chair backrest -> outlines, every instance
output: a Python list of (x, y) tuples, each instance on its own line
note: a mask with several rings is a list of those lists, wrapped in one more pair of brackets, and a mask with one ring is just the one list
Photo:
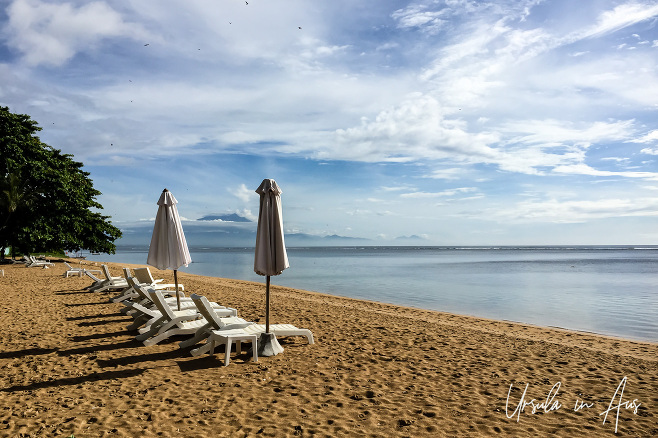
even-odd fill
[(145, 299), (149, 301), (152, 301), (151, 297), (149, 296), (147, 292), (143, 287), (136, 279), (132, 277), (128, 277), (127, 280), (128, 283), (135, 291), (140, 297), (141, 299)]
[(255, 323), (234, 316), (223, 318), (218, 317), (218, 316), (213, 309), (208, 299), (204, 296), (193, 294), (191, 296), (200, 314), (211, 324), (213, 329), (218, 330), (227, 329), (225, 330), (234, 329), (242, 329)]
[(69, 268), (67, 269), (72, 270), (74, 269), (68, 262), (64, 261), (64, 264)]
[(102, 264), (101, 267), (104, 274), (107, 280), (110, 281), (112, 280), (111, 274), (110, 274), (108, 266), (104, 264)]
[(225, 326), (225, 325), (213, 310), (208, 300), (205, 296), (201, 296), (196, 294), (192, 294), (191, 297), (199, 312), (213, 327), (214, 330), (219, 330)]
[[(149, 296), (156, 306), (156, 308), (160, 311), (162, 315), (168, 318), (168, 320), (173, 320), (175, 317), (173, 311), (165, 301), (163, 294), (159, 291), (150, 288), (146, 288)], [(142, 287), (138, 285), (137, 287)]]
[(131, 273), (130, 268), (123, 267), (124, 277), (126, 280), (130, 277), (132, 277)]
[(96, 282), (102, 282), (102, 280), (94, 275), (89, 271), (88, 270), (84, 270), (84, 273), (88, 276), (93, 280)]
[(153, 278), (148, 267), (144, 268), (135, 268), (134, 271), (135, 277), (139, 283), (144, 284), (152, 285), (154, 282)]

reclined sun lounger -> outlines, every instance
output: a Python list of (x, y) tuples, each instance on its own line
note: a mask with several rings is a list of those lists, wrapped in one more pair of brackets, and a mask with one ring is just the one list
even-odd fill
[[(206, 343), (190, 352), (194, 356), (198, 356), (206, 352), (212, 351), (215, 344), (219, 341), (227, 343), (227, 349), (230, 349), (231, 337), (225, 336), (224, 330), (232, 330), (239, 329), (245, 333), (234, 332), (235, 339), (240, 340), (240, 335), (245, 339), (253, 339), (248, 335), (257, 336), (265, 332), (265, 325), (251, 322), (246, 322), (246, 324), (231, 325), (218, 318), (212, 318), (212, 315), (208, 315), (208, 309), (207, 298), (194, 295), (192, 297), (195, 301), (200, 312), (206, 319), (209, 323), (209, 325), (198, 330), (193, 337), (178, 344), (182, 348), (191, 346), (205, 339)], [(314, 343), (313, 335), (308, 329), (300, 329), (290, 324), (270, 324), (270, 332), (278, 336), (305, 336), (310, 344)]]
[(101, 268), (106, 279), (109, 283), (114, 289), (124, 289), (129, 287), (127, 281), (124, 277), (118, 276), (112, 276), (107, 265), (103, 264), (102, 263)]
[(29, 267), (45, 267), (54, 266), (54, 263), (46, 261), (47, 260), (39, 260), (37, 259), (33, 256), (28, 256), (27, 259), (26, 266)]
[[(230, 319), (219, 318), (213, 310), (210, 303), (206, 297), (193, 294), (191, 297), (199, 312), (203, 316), (208, 323), (204, 326), (199, 328), (190, 339), (180, 342), (179, 345), (182, 348), (188, 347), (194, 345), (203, 340), (207, 340), (213, 330), (222, 330), (241, 329), (254, 323), (240, 318)], [(205, 348), (201, 347), (191, 352), (195, 356), (202, 354), (210, 349), (209, 344)]]
[[(143, 341), (144, 345), (148, 346), (156, 344), (163, 340), (175, 335), (194, 334), (199, 329), (208, 324), (207, 320), (200, 314), (192, 315), (181, 313), (184, 311), (174, 311), (165, 301), (161, 291), (149, 289), (148, 293), (162, 316), (151, 324), (150, 328), (136, 337), (137, 340)], [(232, 312), (228, 309), (220, 309), (214, 311), (217, 312)], [(242, 320), (236, 317), (228, 317), (237, 320)]]
[[(150, 330), (150, 326), (160, 318), (163, 314), (159, 311), (149, 295), (146, 289), (143, 285), (137, 285), (132, 278), (129, 278), (129, 283), (133, 284), (133, 288), (137, 291), (140, 297), (142, 296), (147, 297), (139, 301), (135, 301), (123, 302), (127, 306), (121, 311), (135, 319), (127, 328), (130, 330), (139, 329), (139, 333), (144, 333)], [(232, 308), (227, 308), (216, 303), (211, 303), (212, 310), (217, 316), (222, 317), (237, 316), (237, 310)], [(183, 301), (181, 304), (181, 312), (185, 311), (191, 316), (199, 317), (198, 310), (190, 298), (182, 298), (189, 301)], [(173, 302), (168, 302), (166, 297), (164, 302), (170, 307), (172, 311), (178, 312), (175, 297)]]
[[(163, 279), (154, 279), (148, 267), (143, 268), (134, 268), (135, 277), (138, 283), (147, 285), (157, 290), (164, 289), (169, 289), (174, 290), (176, 285), (174, 284), (162, 284)], [(184, 291), (184, 286), (179, 283), (178, 285), (179, 291)]]
[(123, 291), (129, 287), (126, 280), (121, 277), (113, 277), (109, 274), (109, 270), (106, 265), (100, 265), (106, 278), (104, 279), (98, 278), (90, 272), (86, 270), (84, 274), (90, 277), (94, 282), (85, 289), (89, 291), (102, 292), (111, 290), (118, 291)]
[[(155, 304), (148, 293), (148, 289), (154, 289), (147, 285), (137, 283), (134, 278), (129, 277), (128, 282), (131, 287), (136, 293), (136, 297), (121, 302), (125, 307), (121, 309), (121, 312), (127, 315), (132, 315), (134, 303), (138, 303), (147, 308), (155, 309)], [(178, 309), (178, 302), (175, 296), (175, 291), (169, 290), (162, 290), (164, 301), (174, 310)], [(185, 297), (184, 293), (179, 291), (181, 310), (191, 308), (196, 311), (196, 306), (191, 298)], [(212, 302), (211, 305), (215, 310), (226, 309), (230, 310), (231, 316), (237, 316), (237, 310), (233, 308), (228, 308), (219, 304)]]
[(137, 298), (139, 297), (138, 293), (135, 290), (131, 282), (132, 276), (129, 268), (124, 267), (123, 270), (124, 274), (124, 278), (129, 286), (122, 290), (119, 294), (114, 297), (110, 298), (110, 302), (118, 303), (121, 302)]
[(88, 269), (80, 267), (81, 268), (71, 266), (68, 262), (64, 262), (64, 263), (68, 269), (64, 274), (64, 277), (68, 277), (67, 278), (71, 275), (77, 275), (81, 278), (83, 276), (85, 271), (88, 271), (93, 273), (98, 272), (96, 273), (101, 274), (101, 270), (93, 269)]

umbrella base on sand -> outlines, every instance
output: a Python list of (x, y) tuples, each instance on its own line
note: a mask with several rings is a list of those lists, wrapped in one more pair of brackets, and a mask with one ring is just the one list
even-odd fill
[(273, 356), (283, 352), (284, 350), (282, 346), (279, 343), (274, 333), (262, 333), (259, 338), (258, 343), (258, 356), (265, 357)]

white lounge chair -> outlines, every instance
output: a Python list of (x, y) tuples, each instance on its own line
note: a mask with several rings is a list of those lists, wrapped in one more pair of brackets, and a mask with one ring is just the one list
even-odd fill
[(131, 275), (130, 268), (123, 267), (124, 278), (129, 287), (123, 289), (118, 295), (110, 299), (111, 302), (117, 303), (137, 298), (139, 297), (139, 295), (134, 288), (131, 282), (132, 277)]
[[(122, 302), (125, 306), (122, 312), (134, 318), (134, 321), (127, 328), (130, 330), (138, 329), (140, 333), (144, 333), (150, 330), (150, 326), (160, 318), (162, 314), (157, 308), (143, 285), (137, 285), (132, 278), (129, 278), (129, 282), (138, 293), (140, 297), (145, 297), (141, 300), (129, 301)], [(217, 316), (222, 317), (237, 316), (237, 309), (223, 307), (216, 303), (211, 303), (212, 310)], [(189, 315), (198, 317), (198, 309), (188, 297), (183, 300), (190, 300), (181, 302), (181, 312), (186, 311)], [(176, 301), (170, 302), (165, 297), (165, 302), (172, 310), (178, 312)]]
[[(165, 289), (169, 289), (174, 290), (176, 285), (174, 284), (161, 284), (165, 279), (154, 279), (148, 267), (143, 268), (134, 268), (135, 277), (138, 283), (147, 285), (157, 290)], [(184, 287), (182, 284), (178, 284), (179, 291), (184, 291)]]
[[(150, 289), (147, 292), (162, 315), (159, 319), (152, 323), (148, 331), (142, 333), (135, 338), (143, 342), (145, 346), (150, 346), (155, 344), (174, 335), (194, 334), (199, 329), (208, 324), (207, 320), (203, 318), (201, 314), (191, 315), (182, 311), (175, 311), (167, 304), (161, 291)], [(238, 317), (229, 317), (233, 319)]]
[(82, 277), (83, 276), (85, 271), (88, 271), (93, 273), (96, 272), (101, 275), (101, 270), (92, 269), (88, 269), (80, 267), (81, 268), (71, 266), (68, 262), (64, 262), (64, 263), (68, 269), (64, 274), (64, 277), (68, 277), (67, 278), (71, 275), (76, 275), (80, 277)]
[[(193, 337), (179, 343), (180, 348), (189, 347), (209, 338), (210, 335), (213, 330), (227, 330), (242, 329), (254, 323), (240, 318), (229, 319), (221, 318), (214, 312), (209, 301), (206, 297), (192, 294), (191, 297), (199, 313), (204, 317), (207, 322), (205, 326), (199, 328)], [(196, 356), (200, 355), (209, 350), (211, 346), (206, 341), (206, 345), (191, 351), (192, 355)]]
[(107, 265), (103, 264), (102, 263), (101, 268), (106, 279), (109, 283), (117, 288), (125, 288), (129, 287), (127, 281), (124, 277), (118, 276), (112, 276)]
[[(257, 336), (265, 332), (266, 325), (260, 324), (256, 324), (252, 322), (246, 322), (246, 324), (230, 325), (226, 320), (218, 318), (214, 318), (209, 314), (208, 301), (205, 297), (192, 295), (198, 308), (200, 313), (209, 321), (209, 325), (200, 329), (193, 337), (178, 344), (182, 348), (191, 346), (205, 339), (206, 343), (190, 352), (194, 356), (198, 356), (206, 352), (212, 351), (216, 342), (222, 342), (227, 343), (227, 348), (230, 348), (231, 338), (225, 336), (224, 330), (231, 330), (240, 329), (246, 335), (252, 335)], [(282, 337), (289, 336), (305, 336), (310, 344), (314, 344), (314, 339), (310, 330), (298, 328), (290, 324), (270, 324), (270, 332)], [(234, 331), (235, 339), (239, 339), (240, 333)]]
[[(124, 307), (121, 312), (128, 315), (133, 315), (132, 307), (134, 303), (138, 303), (147, 308), (155, 309), (155, 304), (148, 293), (148, 289), (154, 289), (147, 285), (137, 283), (134, 278), (129, 277), (128, 282), (137, 295), (136, 297), (123, 301)], [(164, 301), (174, 310), (178, 310), (178, 302), (175, 296), (175, 291), (166, 290), (162, 290)], [(191, 308), (196, 310), (196, 306), (191, 298), (185, 296), (183, 292), (179, 292), (181, 310)], [(229, 316), (237, 316), (237, 309), (226, 307), (216, 303), (212, 302), (211, 305), (215, 311), (228, 309)], [(227, 313), (223, 311), (222, 314)]]
[(97, 277), (87, 270), (84, 274), (88, 276), (95, 282), (86, 288), (87, 291), (103, 292), (111, 290), (117, 291), (122, 291), (129, 287), (126, 280), (121, 277), (113, 277), (109, 274), (109, 270), (106, 265), (101, 265), (106, 278), (102, 279)]
[(37, 257), (32, 256), (28, 256), (26, 266), (29, 267), (45, 267), (54, 266), (54, 263), (46, 261), (47, 260), (39, 260), (35, 258)]

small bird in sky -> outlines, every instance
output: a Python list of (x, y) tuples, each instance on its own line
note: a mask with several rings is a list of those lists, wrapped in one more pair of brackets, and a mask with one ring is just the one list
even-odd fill
[(299, 28), (298, 26), (298, 29), (302, 29), (301, 25)]
[(247, 0), (246, 2), (245, 2), (247, 6), (248, 4)]
[(145, 47), (150, 45), (148, 44), (150, 43), (148, 43), (144, 44)]

